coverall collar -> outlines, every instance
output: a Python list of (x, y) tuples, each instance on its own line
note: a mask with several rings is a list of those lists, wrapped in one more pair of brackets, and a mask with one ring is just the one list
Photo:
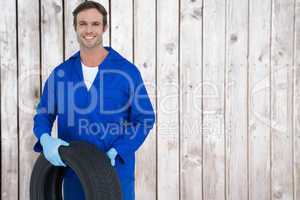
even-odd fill
[[(108, 46), (104, 46), (104, 47), (108, 52), (108, 54), (102, 62), (98, 67), (103, 63), (109, 61), (115, 60), (119, 60), (123, 58), (113, 49), (114, 48)], [(69, 58), (71, 59), (80, 59), (80, 50), (78, 51)]]
[[(104, 59), (98, 66), (98, 72), (99, 74), (99, 69), (104, 69), (109, 68), (111, 61), (121, 60), (122, 58), (122, 56), (117, 53), (113, 48), (109, 47), (104, 47), (108, 52), (108, 54)], [(70, 57), (70, 60), (74, 60), (74, 70), (77, 76), (80, 81), (83, 81), (83, 74), (81, 64), (80, 55), (80, 51), (77, 51), (75, 54)], [(95, 81), (93, 82), (97, 81), (98, 77), (98, 75), (97, 74)]]

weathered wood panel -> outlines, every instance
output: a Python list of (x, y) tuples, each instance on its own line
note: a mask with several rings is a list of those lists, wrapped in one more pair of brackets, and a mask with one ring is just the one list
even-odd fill
[(300, 4), (300, 0), (296, 0), (295, 3), (295, 37), (294, 46), (295, 44), (294, 59), (294, 103), (293, 107), (294, 115), (294, 130), (294, 159), (295, 157), (294, 164), (294, 200), (300, 199), (300, 55)]
[(133, 53), (134, 55), (133, 48), (133, 1), (131, 0), (112, 0), (111, 3), (111, 43), (112, 47), (125, 57), (130, 61), (133, 61)]
[(249, 88), (248, 105), (249, 125), (248, 124), (249, 137), (249, 199), (253, 199), (270, 200), (270, 187), (271, 189), (270, 180), (271, 180), (270, 173), (270, 50), (271, 46), (270, 42), (271, 28), (271, 0), (260, 1), (258, 0), (249, 1), (249, 12), (249, 65)]
[(73, 22), (73, 15), (72, 13), (75, 8), (81, 3), (85, 1), (86, 0), (64, 0), (64, 33), (65, 37), (63, 43), (64, 41), (65, 47), (65, 56), (66, 60), (68, 58), (75, 53), (79, 49), (79, 45), (77, 41), (76, 33), (74, 29)]
[[(202, 199), (202, 163), (203, 159), (202, 150), (202, 107), (202, 58), (202, 1), (199, 0), (194, 2), (188, 1), (181, 1), (180, 10), (180, 81), (180, 133), (180, 199), (198, 200)], [(173, 162), (172, 164), (176, 166)]]
[(226, 120), (225, 126), (226, 134), (226, 195), (227, 199), (242, 200), (246, 200), (248, 197), (248, 168), (247, 164), (248, 148), (248, 104), (247, 100), (248, 78), (247, 52), (248, 30), (248, 1), (230, 0), (227, 3), (227, 13), (226, 48), (226, 76), (225, 87), (226, 91), (225, 108), (226, 112), (225, 116)]
[(17, 94), (17, 41), (16, 18), (16, 6), (15, 1), (0, 1), (0, 8), (2, 9), (0, 13), (1, 22), (0, 29), (0, 48), (1, 58), (0, 56), (1, 70), (0, 74), (1, 80), (1, 199), (12, 200), (18, 200), (19, 182), (18, 160), (19, 158), (18, 135), (18, 131)]
[(38, 96), (40, 89), (40, 51), (39, 44), (40, 46), (39, 33), (39, 4), (30, 0), (26, 0), (22, 1), (18, 1), (18, 47), (19, 67), (18, 80), (19, 80), (18, 84), (19, 92), (18, 96), (19, 102), (19, 155), (20, 174), (19, 179), (19, 193), (20, 199), (25, 200), (29, 199), (29, 191), (31, 171), (35, 160), (38, 154), (33, 152), (33, 146), (36, 141), (32, 130), (33, 124), (33, 116), (35, 112), (35, 107), (38, 101)]
[(178, 110), (179, 106), (179, 99), (178, 93), (179, 89), (178, 74), (178, 50), (179, 46), (178, 42), (179, 38), (178, 30), (178, 22), (179, 0), (165, 0), (163, 1), (157, 1), (157, 96), (158, 100), (157, 105), (158, 106), (157, 115), (158, 132), (157, 147), (157, 185), (158, 189), (157, 194), (157, 199), (171, 199), (175, 200), (179, 199), (180, 186), (179, 177), (179, 114)]
[(225, 26), (225, 16), (226, 6), (225, 1), (220, 0), (214, 1), (204, 0), (203, 25), (203, 88), (203, 184), (203, 199), (211, 199), (220, 200), (225, 199), (225, 132), (224, 128), (225, 118), (225, 107), (224, 109), (225, 91), (224, 85), (225, 77)]
[(43, 85), (51, 72), (55, 67), (63, 61), (63, 20), (63, 14), (62, 1), (58, 0), (42, 0), (41, 3), (41, 48), (42, 72), (42, 79)]
[[(41, 0), (41, 49), (41, 55), (42, 67), (41, 71), (42, 79), (42, 85), (44, 86), (46, 80), (53, 69), (62, 62), (64, 57), (63, 52), (63, 9), (61, 0)], [(55, 120), (52, 132), (52, 136), (57, 136), (57, 124)]]
[(293, 199), (293, 152), (292, 129), (292, 97), (293, 93), (292, 88), (292, 71), (293, 49), (293, 38), (294, 34), (293, 27), (294, 0), (273, 0), (272, 15), (272, 26), (271, 71), (271, 134), (272, 132), (271, 141), (271, 176), (272, 181), (271, 186), (271, 191), (272, 199), (276, 199), (289, 200)]
[[(134, 1), (134, 52), (135, 50), (134, 60), (136, 65), (140, 70), (154, 109), (156, 106), (156, 75), (156, 44), (155, 23), (156, 18), (155, 13), (156, 6), (155, 1)], [(136, 152), (136, 199), (151, 200), (156, 199), (156, 127), (154, 126), (148, 137), (145, 141), (141, 148)]]

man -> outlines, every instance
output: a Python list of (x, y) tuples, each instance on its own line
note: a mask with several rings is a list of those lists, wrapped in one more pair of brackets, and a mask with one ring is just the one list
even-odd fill
[[(33, 131), (38, 140), (34, 147), (35, 151), (43, 153), (48, 161), (57, 166), (65, 166), (57, 151), (60, 145), (69, 145), (70, 141), (78, 140), (90, 142), (106, 153), (110, 159), (120, 179), (121, 187), (124, 200), (135, 200), (134, 189), (134, 178), (135, 152), (141, 145), (152, 128), (155, 121), (154, 112), (140, 73), (136, 67), (111, 48), (102, 46), (102, 35), (107, 29), (107, 13), (104, 7), (98, 3), (91, 1), (86, 1), (78, 6), (73, 12), (74, 18), (74, 26), (79, 44), (80, 50), (54, 69), (46, 81), (34, 119)], [(65, 200), (83, 200), (85, 195), (76, 174), (68, 167), (65, 175), (63, 187)], [(51, 137), (51, 129), (57, 116), (58, 138)]]

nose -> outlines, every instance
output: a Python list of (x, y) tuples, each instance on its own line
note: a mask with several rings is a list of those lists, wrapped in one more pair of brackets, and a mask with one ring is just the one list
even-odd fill
[(88, 33), (92, 33), (92, 25), (87, 25), (86, 33), (87, 32)]

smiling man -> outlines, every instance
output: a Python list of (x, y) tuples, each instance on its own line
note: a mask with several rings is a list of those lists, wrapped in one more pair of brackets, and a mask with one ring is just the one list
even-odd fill
[[(154, 112), (140, 73), (137, 67), (131, 63), (110, 47), (102, 47), (102, 37), (108, 27), (107, 22), (107, 13), (104, 7), (98, 3), (91, 1), (86, 1), (78, 6), (73, 12), (74, 18), (74, 26), (80, 50), (54, 69), (46, 81), (34, 118), (34, 124), (33, 131), (38, 140), (34, 147), (35, 151), (43, 153), (48, 161), (54, 165), (67, 167), (63, 187), (65, 200), (84, 200), (84, 194), (79, 180), (75, 173), (62, 161), (57, 149), (62, 145), (68, 146), (70, 141), (86, 141), (95, 145), (101, 150), (106, 152), (119, 177), (124, 200), (135, 200), (134, 187), (135, 153), (144, 141), (155, 122)], [(51, 132), (53, 124), (57, 117), (58, 138), (51, 137)]]

